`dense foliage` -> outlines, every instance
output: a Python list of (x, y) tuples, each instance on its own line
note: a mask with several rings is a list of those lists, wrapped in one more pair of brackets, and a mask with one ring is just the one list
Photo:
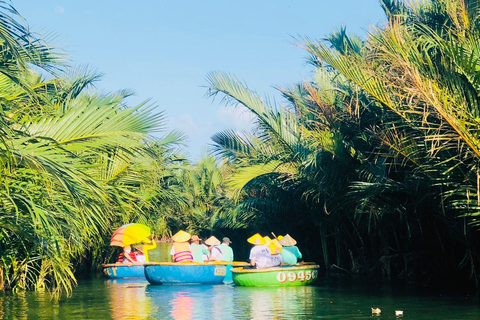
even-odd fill
[(298, 240), (305, 256), (324, 265), (327, 270), (444, 284), (449, 281), (478, 287), (480, 191), (479, 81), (480, 63), (480, 6), (477, 1), (457, 0), (405, 1), (381, 0), (388, 21), (369, 33), (366, 40), (347, 34), (343, 27), (320, 41), (302, 39), (300, 44), (309, 54), (314, 71), (311, 79), (280, 90), (288, 105), (275, 107), (228, 73), (209, 74), (210, 94), (250, 110), (256, 117), (255, 130), (249, 134), (228, 130), (212, 136), (217, 157), (208, 155), (191, 165), (179, 151), (184, 139), (180, 132), (165, 133), (165, 116), (147, 101), (135, 107), (127, 105), (128, 90), (104, 95), (91, 86), (101, 77), (87, 68), (72, 68), (65, 56), (23, 25), (15, 9), (0, 0), (0, 289), (52, 290), (55, 297), (72, 292), (76, 273), (113, 260), (117, 251), (109, 246), (109, 238), (115, 228), (134, 221), (149, 224), (159, 236), (167, 237), (181, 228), (204, 236), (224, 234), (244, 240), (250, 232), (291, 234)]
[(256, 130), (252, 134), (227, 131), (215, 134), (216, 152), (230, 159), (234, 172), (230, 178), (230, 185), (235, 189), (239, 205), (257, 211), (257, 227), (301, 236), (303, 244), (312, 257), (323, 261), (327, 270), (377, 275), (442, 285), (449, 282), (478, 286), (479, 248), (478, 222), (480, 199), (479, 80), (480, 60), (480, 5), (478, 1), (458, 0), (407, 1), (383, 0), (381, 4), (387, 16), (387, 22), (369, 33), (367, 39), (347, 35), (345, 28), (336, 31), (321, 41), (303, 40), (300, 45), (311, 55), (310, 61), (315, 69), (312, 79), (285, 89), (280, 89), (288, 102), (288, 106), (273, 106), (229, 74), (215, 73), (209, 74), (210, 93), (246, 107), (257, 117)]
[(184, 138), (177, 132), (165, 133), (165, 116), (147, 101), (131, 108), (125, 100), (131, 95), (127, 90), (105, 95), (95, 91), (92, 85), (101, 77), (87, 68), (72, 68), (64, 56), (18, 21), (23, 21), (8, 3), (0, 1), (0, 234), (0, 290), (50, 290), (57, 299), (62, 292), (70, 293), (75, 282), (75, 272), (88, 270), (103, 262), (108, 262), (117, 253), (109, 245), (110, 236), (117, 227), (130, 222), (141, 222), (149, 224), (157, 234), (167, 235), (194, 224), (197, 230), (210, 230), (217, 225), (234, 225), (234, 220), (226, 218), (228, 210), (219, 167), (215, 161), (207, 157), (197, 167), (189, 165), (179, 150)]

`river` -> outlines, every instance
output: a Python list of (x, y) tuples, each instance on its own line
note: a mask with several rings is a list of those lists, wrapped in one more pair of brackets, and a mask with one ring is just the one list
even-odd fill
[[(214, 285), (170, 285), (158, 286), (150, 285), (144, 280), (106, 280), (102, 278), (81, 279), (71, 298), (64, 298), (58, 303), (51, 301), (47, 294), (31, 292), (16, 294), (0, 293), (0, 319), (176, 319), (359, 319), (437, 319), (480, 319), (480, 304), (478, 298), (474, 296), (437, 294), (424, 292), (412, 287), (393, 287), (387, 284), (352, 283), (351, 281), (334, 281), (320, 278), (314, 286), (285, 288), (273, 287), (256, 288), (236, 287), (230, 284)], [(372, 315), (370, 307), (381, 308), (381, 315)], [(394, 310), (403, 310), (403, 317), (397, 317)]]

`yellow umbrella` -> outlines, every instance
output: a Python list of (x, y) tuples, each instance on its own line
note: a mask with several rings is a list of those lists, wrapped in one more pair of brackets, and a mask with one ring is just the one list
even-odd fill
[(123, 226), (119, 228), (112, 234), (110, 245), (113, 246), (118, 246), (122, 247), (136, 243), (147, 242), (148, 238), (151, 234), (151, 228), (145, 225), (138, 223), (132, 223)]

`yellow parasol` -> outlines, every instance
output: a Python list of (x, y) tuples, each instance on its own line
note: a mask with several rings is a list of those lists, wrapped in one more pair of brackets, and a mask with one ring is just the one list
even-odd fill
[(118, 246), (123, 247), (137, 243), (146, 242), (148, 241), (148, 238), (151, 234), (151, 228), (145, 225), (138, 223), (132, 223), (123, 226), (117, 229), (112, 235), (110, 245), (113, 246)]

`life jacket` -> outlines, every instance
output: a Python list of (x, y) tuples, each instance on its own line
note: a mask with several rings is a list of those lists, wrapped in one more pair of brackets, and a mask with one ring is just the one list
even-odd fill
[[(119, 263), (123, 263), (124, 258), (124, 254), (122, 251), (119, 255), (118, 260)], [(136, 256), (134, 252), (130, 252), (129, 255), (132, 259), (132, 260), (137, 261)], [(131, 262), (129, 261), (128, 261), (129, 263)]]
[(176, 262), (189, 262), (189, 261), (193, 262), (193, 257), (192, 252), (188, 243), (189, 242), (174, 242), (173, 245), (174, 250), (173, 261)]

